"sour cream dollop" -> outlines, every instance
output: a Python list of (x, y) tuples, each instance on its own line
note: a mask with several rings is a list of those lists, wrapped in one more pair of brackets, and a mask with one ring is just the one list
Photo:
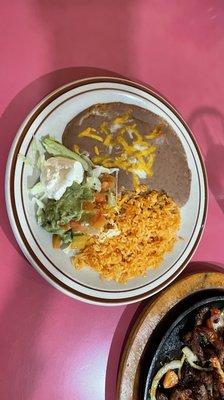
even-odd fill
[(73, 160), (65, 157), (51, 157), (46, 161), (44, 165), (40, 176), (40, 180), (44, 187), (46, 196), (51, 199), (59, 200), (65, 192), (67, 188), (71, 186), (75, 182), (81, 184), (83, 180), (84, 176), (84, 170), (82, 164), (78, 161)]

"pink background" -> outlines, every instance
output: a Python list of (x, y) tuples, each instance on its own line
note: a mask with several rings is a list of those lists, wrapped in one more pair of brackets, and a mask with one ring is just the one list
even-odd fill
[[(224, 234), (224, 119), (223, 111), (224, 99), (224, 4), (223, 0), (55, 0), (1, 0), (0, 41), (1, 62), (0, 67), (0, 122), (1, 142), (0, 146), (1, 210), (0, 246), (1, 262), (0, 297), (0, 365), (1, 369), (0, 400), (87, 400), (114, 400), (117, 367), (123, 341), (138, 304), (126, 307), (109, 308), (92, 306), (68, 298), (46, 283), (30, 266), (21, 253), (12, 234), (6, 214), (4, 202), (4, 175), (6, 158), (13, 138), (24, 117), (42, 97), (62, 84), (81, 77), (118, 74), (150, 84), (166, 96), (179, 110), (191, 126), (202, 150), (208, 172), (210, 201), (207, 223), (202, 240), (195, 255), (191, 270), (197, 270), (199, 261), (213, 262), (221, 266), (224, 262), (223, 242)], [(201, 265), (201, 269), (208, 267)]]

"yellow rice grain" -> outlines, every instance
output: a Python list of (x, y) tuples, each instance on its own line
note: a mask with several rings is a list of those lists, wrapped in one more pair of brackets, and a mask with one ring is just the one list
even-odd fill
[(153, 191), (148, 193), (131, 194), (127, 196), (127, 193), (121, 196), (118, 203), (118, 212), (112, 211), (107, 211), (107, 217), (114, 222), (120, 232), (119, 236), (109, 238), (102, 242), (99, 236), (93, 236), (89, 239), (85, 248), (78, 254), (72, 257), (72, 262), (76, 269), (80, 269), (84, 267), (89, 266), (99, 273), (101, 277), (107, 280), (114, 280), (119, 283), (125, 283), (129, 280), (137, 277), (146, 275), (148, 269), (156, 268), (161, 264), (166, 253), (171, 251), (177, 239), (177, 235), (180, 225), (180, 214), (179, 209), (175, 202), (164, 193)]

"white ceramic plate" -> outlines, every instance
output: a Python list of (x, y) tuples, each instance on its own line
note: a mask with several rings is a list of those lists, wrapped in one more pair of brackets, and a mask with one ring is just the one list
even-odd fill
[[(183, 269), (195, 250), (202, 232), (205, 220), (207, 205), (206, 177), (201, 155), (192, 134), (184, 121), (174, 108), (156, 92), (139, 84), (123, 79), (102, 77), (81, 80), (69, 84), (55, 91), (42, 100), (26, 119), (19, 130), (12, 145), (8, 160), (6, 175), (6, 201), (9, 218), (17, 241), (26, 257), (39, 273), (53, 285), (68, 295), (78, 299), (97, 304), (110, 305), (123, 304), (138, 301), (154, 294), (169, 284)], [(99, 278), (98, 274), (90, 269), (75, 271), (72, 267), (68, 256), (59, 250), (52, 250), (51, 236), (37, 225), (33, 205), (30, 200), (27, 189), (35, 183), (36, 178), (31, 167), (23, 164), (17, 157), (19, 153), (30, 156), (30, 146), (33, 136), (38, 139), (47, 134), (51, 134), (60, 140), (65, 126), (74, 116), (93, 104), (117, 101), (134, 104), (150, 110), (164, 118), (173, 128), (179, 137), (185, 150), (192, 177), (190, 196), (188, 201), (181, 211), (182, 220), (180, 234), (184, 239), (177, 242), (172, 252), (168, 254), (159, 268), (148, 272), (147, 276), (135, 279), (124, 285), (105, 281)]]

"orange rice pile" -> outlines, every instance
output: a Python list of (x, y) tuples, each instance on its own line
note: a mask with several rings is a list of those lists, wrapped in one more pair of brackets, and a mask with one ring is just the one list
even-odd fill
[(110, 211), (110, 215), (106, 214), (115, 224), (120, 232), (119, 236), (108, 238), (102, 242), (99, 236), (93, 236), (89, 239), (85, 248), (78, 254), (74, 256), (72, 262), (76, 269), (80, 269), (84, 267), (89, 266), (99, 273), (102, 278), (109, 280), (114, 280), (119, 283), (125, 283), (129, 280), (146, 274), (147, 270), (157, 267), (160, 265), (166, 253), (171, 251), (177, 239), (177, 233), (180, 226), (180, 214), (179, 209), (175, 202), (164, 193), (160, 193), (153, 191), (149, 193), (131, 194), (122, 194), (118, 202), (118, 212)]

